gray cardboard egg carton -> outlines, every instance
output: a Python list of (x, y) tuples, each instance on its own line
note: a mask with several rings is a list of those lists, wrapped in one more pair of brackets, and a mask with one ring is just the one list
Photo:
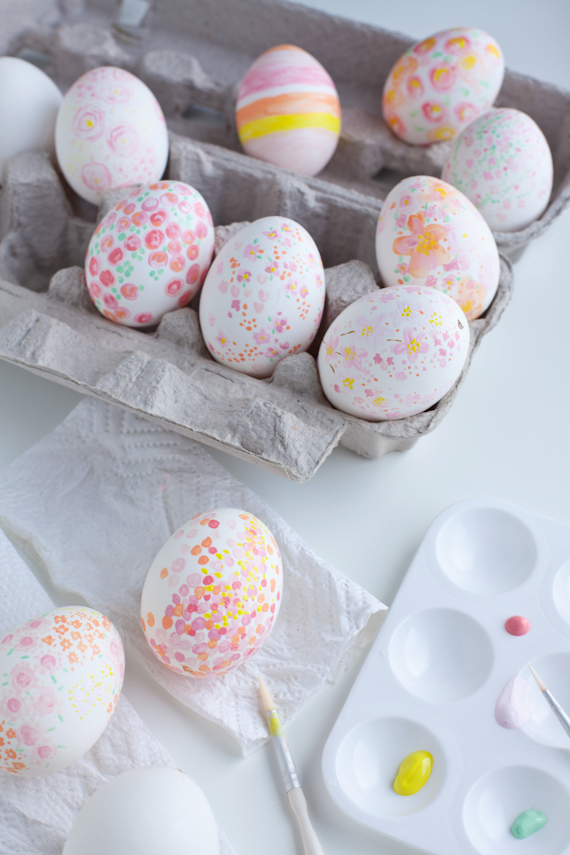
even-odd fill
[[(3, 51), (33, 59), (34, 54), (43, 57), (44, 68), (64, 89), (86, 70), (103, 64), (123, 66), (143, 78), (159, 99), (171, 129), (186, 136), (240, 151), (233, 118), (237, 85), (252, 61), (266, 49), (280, 43), (293, 43), (307, 50), (323, 63), (334, 79), (341, 98), (343, 122), (340, 143), (333, 159), (319, 178), (380, 199), (403, 177), (416, 174), (439, 175), (450, 145), (444, 142), (427, 147), (411, 146), (395, 138), (381, 118), (381, 91), (391, 67), (413, 40), (372, 26), (355, 23), (290, 3), (267, 0), (122, 0), (43, 0), (43, 6), (36, 0), (0, 0), (6, 7), (3, 22)], [(507, 72), (496, 106), (520, 108), (542, 127), (554, 157), (554, 185), (551, 200), (543, 216), (520, 232), (494, 234), (500, 250), (515, 261), (530, 241), (539, 236), (570, 201), (570, 93), (525, 76)], [(28, 8), (28, 26), (23, 26), (24, 12), (21, 7)]]
[[(61, 179), (46, 153), (25, 153), (7, 161), (0, 210), (0, 357), (72, 388), (123, 407), (188, 436), (300, 481), (309, 479), (338, 442), (364, 456), (378, 457), (389, 451), (406, 449), (437, 425), (450, 408), (483, 335), (496, 324), (512, 293), (512, 272), (509, 261), (502, 259), (500, 287), (485, 317), (470, 323), (469, 358), (457, 383), (433, 409), (405, 419), (372, 424), (329, 407), (321, 390), (315, 360), (317, 341), (311, 352), (284, 358), (269, 381), (256, 380), (212, 361), (204, 345), (195, 308), (182, 308), (166, 315), (153, 333), (129, 329), (104, 319), (93, 306), (84, 282), (83, 259), (94, 225), (75, 216)], [(321, 334), (348, 304), (379, 287), (374, 275), (374, 237), (380, 201), (315, 179), (302, 179), (225, 149), (172, 135), (168, 175), (196, 186), (209, 202), (215, 222), (231, 224), (215, 229), (218, 250), (241, 221), (275, 213), (292, 217), (303, 224), (315, 238), (325, 263), (327, 299)], [(124, 191), (113, 191), (100, 207), (101, 217)]]
[[(404, 450), (437, 425), (450, 408), (483, 335), (496, 324), (512, 293), (512, 268), (503, 258), (499, 290), (485, 316), (471, 323), (469, 358), (455, 387), (431, 410), (405, 419), (372, 424), (332, 409), (323, 397), (316, 368), (317, 340), (311, 352), (283, 359), (270, 381), (259, 381), (213, 362), (204, 347), (194, 306), (167, 314), (157, 329), (151, 333), (121, 327), (99, 316), (86, 293), (82, 267), (97, 212), (71, 194), (47, 155), (29, 153), (12, 159), (5, 170), (0, 206), (0, 357), (62, 384), (129, 409), (181, 433), (299, 481), (308, 480), (338, 443), (371, 459), (393, 450)], [(315, 53), (340, 82), (341, 99), (366, 118), (379, 92), (358, 88), (367, 73), (364, 51), (377, 59), (378, 38), (384, 39), (387, 70), (407, 43), (404, 39), (289, 5), (247, 0), (214, 0), (210, 3), (156, 0), (142, 28), (110, 24), (116, 6), (100, 2), (86, 8), (79, 0), (26, 0), (26, 6), (0, 0), (3, 22), (0, 49), (39, 62), (64, 89), (86, 69), (103, 64), (121, 65), (144, 77), (163, 104), (170, 125), (184, 135), (172, 134), (168, 176), (193, 184), (206, 198), (216, 224), (218, 250), (237, 224), (271, 214), (290, 216), (306, 227), (318, 244), (326, 269), (327, 302), (320, 337), (344, 307), (379, 286), (374, 249), (375, 230), (382, 194), (369, 192), (361, 170), (377, 156), (377, 147), (342, 140), (340, 150), (341, 177), (302, 178), (232, 150), (234, 86), (255, 55), (275, 42), (294, 41)], [(421, 149), (403, 145), (389, 134), (384, 140), (394, 155), (381, 163), (413, 172), (437, 173), (441, 148)], [(228, 32), (228, 44), (216, 43), (206, 32), (208, 19), (213, 32)], [(241, 39), (242, 55), (229, 46), (231, 27)], [(238, 20), (245, 10), (255, 25), (247, 34)], [(327, 54), (331, 40), (344, 45), (335, 59)], [(112, 193), (98, 212), (101, 217), (116, 198)], [(322, 36), (323, 50), (316, 49), (318, 31)], [(160, 19), (165, 28), (157, 30), (151, 23)], [(204, 109), (187, 108), (199, 102)]]

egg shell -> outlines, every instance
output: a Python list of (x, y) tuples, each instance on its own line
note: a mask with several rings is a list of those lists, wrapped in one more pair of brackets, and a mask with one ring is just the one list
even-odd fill
[(540, 216), (546, 208), (551, 194), (553, 179), (553, 165), (551, 152), (546, 139), (540, 128), (527, 114), (514, 109), (502, 108), (488, 111), (469, 125), (454, 143), (442, 171), (442, 179), (459, 189), (476, 206), (492, 230), (508, 232), (524, 228)]
[(279, 45), (268, 50), (255, 60), (240, 84), (236, 107), (236, 122), (239, 138), (247, 154), (303, 175), (314, 176), (324, 168), (335, 151), (340, 133), (341, 115), (339, 98), (333, 81), (327, 71), (311, 54), (294, 45)]
[(105, 192), (111, 189), (155, 182), (162, 177), (168, 157), (168, 136), (164, 116), (156, 98), (147, 86), (130, 72), (114, 67), (99, 67), (88, 72), (78, 79), (65, 95), (56, 121), (56, 151), (59, 164), (67, 181), (79, 196), (97, 205)]
[(261, 378), (271, 376), (281, 358), (307, 350), (314, 338), (321, 320), (325, 301), (324, 270), (319, 252), (309, 233), (293, 220), (276, 216), (256, 220), (232, 237), (222, 249), (209, 270), (201, 293), (199, 314), (203, 337), (213, 358), (222, 363), (252, 376)]
[(216, 822), (209, 804), (203, 792), (194, 781), (179, 769), (158, 766), (135, 768), (121, 774), (103, 784), (87, 801), (76, 818), (64, 846), (63, 855), (159, 855), (219, 855), (219, 840)]
[(82, 607), (58, 608), (28, 622), (8, 634), (0, 643), (0, 728), (2, 739), (0, 750), (0, 770), (25, 776), (35, 776), (59, 771), (79, 759), (93, 746), (108, 724), (119, 698), (124, 676), (124, 652), (120, 635), (108, 619), (97, 611)]
[(392, 68), (384, 86), (382, 106), (385, 120), (395, 134), (406, 142), (414, 144), (427, 144), (453, 138), (482, 113), (491, 107), (501, 87), (504, 75), (504, 60), (500, 47), (494, 39), (482, 30), (474, 28), (454, 28), (437, 33), (410, 47)]
[(141, 604), (142, 627), (148, 644), (157, 658), (175, 672), (194, 677), (216, 676), (235, 669), (257, 652), (268, 637), (279, 611), (282, 597), (282, 565), (278, 547), (270, 531), (257, 517), (239, 509), (217, 509), (196, 515), (173, 534), (161, 549), (150, 567), (143, 590)]
[(5, 160), (9, 157), (28, 151), (44, 150), (51, 153), (55, 153), (55, 141), (54, 137), (56, 120), (63, 96), (56, 84), (42, 71), (30, 63), (15, 57), (0, 57), (0, 181), (1, 179)]
[(98, 310), (109, 319), (130, 327), (142, 327), (157, 324), (165, 313), (187, 305), (202, 285), (212, 258), (214, 247), (214, 228), (208, 205), (196, 189), (179, 181), (161, 181), (155, 184), (136, 187), (110, 211), (97, 227), (89, 244), (85, 265), (86, 282), (91, 297)]
[(413, 286), (392, 286), (363, 297), (348, 306), (335, 320), (324, 337), (318, 356), (318, 370), (324, 393), (332, 405), (345, 413), (374, 422), (407, 417), (426, 410), (442, 398), (459, 377), (467, 356), (469, 347), (469, 329), (463, 312), (451, 298), (435, 289)]
[(500, 261), (495, 241), (489, 227), (475, 207), (460, 191), (439, 179), (426, 176), (406, 178), (392, 189), (383, 204), (376, 231), (376, 256), (382, 279), (386, 285), (406, 284), (431, 286), (452, 297), (462, 308), (469, 321), (479, 317), (489, 306), (496, 292), (500, 276)]

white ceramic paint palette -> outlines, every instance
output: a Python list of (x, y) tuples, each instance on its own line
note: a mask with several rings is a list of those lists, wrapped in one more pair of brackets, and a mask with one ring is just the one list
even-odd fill
[[(559, 855), (570, 852), (570, 742), (536, 687), (525, 663), (531, 662), (561, 705), (570, 712), (570, 526), (501, 501), (469, 500), (446, 509), (431, 525), (413, 561), (391, 609), (326, 744), (323, 757), (323, 775), (330, 793), (340, 808), (357, 821), (389, 837), (435, 855)], [(536, 709), (522, 729), (508, 731), (495, 721), (495, 704), (507, 681), (518, 673), (536, 690)], [(400, 764), (408, 754), (422, 749), (433, 754), (433, 771), (425, 786), (412, 796), (399, 796), (391, 788)], [(548, 817), (543, 828), (522, 841), (511, 834), (510, 827), (519, 814), (534, 807)], [(506, 619), (519, 614), (531, 621), (531, 631), (517, 638), (504, 629)]]

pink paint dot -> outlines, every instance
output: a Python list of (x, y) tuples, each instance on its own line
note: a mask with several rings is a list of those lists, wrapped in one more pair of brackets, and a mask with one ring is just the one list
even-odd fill
[(505, 623), (505, 628), (508, 633), (514, 636), (522, 636), (529, 632), (531, 628), (530, 622), (526, 618), (516, 615), (509, 618)]

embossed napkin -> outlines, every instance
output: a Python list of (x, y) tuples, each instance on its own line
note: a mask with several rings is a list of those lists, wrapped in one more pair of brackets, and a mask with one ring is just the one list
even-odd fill
[[(127, 700), (122, 696), (110, 724), (92, 749), (79, 761), (58, 773), (34, 778), (23, 778), (0, 772), (0, 852), (9, 855), (60, 855), (67, 835), (77, 814), (87, 799), (107, 780), (131, 768), (153, 765), (174, 766), (167, 753), (154, 738)], [(20, 558), (4, 534), (0, 530), (0, 637), (19, 624), (53, 608), (53, 603), (29, 569)], [(237, 855), (220, 829), (220, 855)]]
[[(126, 647), (169, 692), (182, 703), (221, 725), (237, 739), (246, 755), (267, 740), (266, 725), (258, 704), (257, 673), (262, 672), (285, 721), (327, 681), (333, 681), (375, 634), (387, 608), (364, 589), (318, 558), (283, 520), (267, 504), (219, 465), (202, 445), (117, 408), (86, 398), (52, 434), (45, 438), (0, 474), (0, 524), (23, 549), (45, 566), (54, 584), (81, 595), (91, 606), (107, 614), (119, 629)], [(140, 615), (140, 597), (146, 573), (160, 547), (181, 524), (200, 512), (218, 507), (235, 507), (251, 512), (265, 522), (277, 540), (283, 561), (284, 591), (280, 613), (269, 639), (256, 656), (235, 671), (201, 681), (171, 672), (153, 656), (142, 633)]]

